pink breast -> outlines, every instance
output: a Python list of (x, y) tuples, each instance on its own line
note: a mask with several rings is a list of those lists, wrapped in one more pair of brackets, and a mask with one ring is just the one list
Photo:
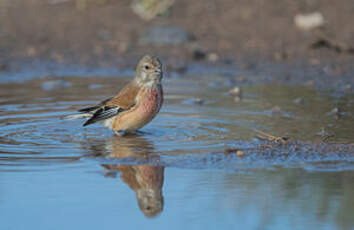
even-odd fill
[(141, 109), (143, 114), (153, 116), (157, 114), (161, 106), (162, 102), (162, 93), (160, 89), (156, 90), (152, 89), (147, 89), (147, 91), (143, 100), (142, 103)]

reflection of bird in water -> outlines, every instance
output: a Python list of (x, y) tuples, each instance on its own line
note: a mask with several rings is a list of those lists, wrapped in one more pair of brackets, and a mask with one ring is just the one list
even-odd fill
[[(162, 189), (164, 177), (164, 167), (160, 166), (155, 166), (143, 164), (139, 165), (129, 165), (107, 164), (102, 165), (107, 171), (107, 176), (111, 176), (114, 171), (119, 170), (121, 178), (131, 189), (135, 191), (138, 204), (141, 211), (148, 217), (153, 217), (160, 213), (163, 209), (163, 200)], [(141, 137), (133, 135), (135, 136), (119, 137), (115, 137), (105, 142), (105, 146), (106, 150), (105, 157), (114, 158), (137, 158), (137, 160), (146, 159), (151, 154), (153, 154), (154, 149), (152, 143)], [(92, 148), (96, 150), (103, 148)]]

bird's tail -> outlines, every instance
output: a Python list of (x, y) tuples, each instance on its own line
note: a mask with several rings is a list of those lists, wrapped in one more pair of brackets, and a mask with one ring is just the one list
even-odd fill
[(88, 113), (81, 113), (83, 114), (78, 114), (68, 115), (62, 118), (66, 120), (71, 120), (83, 118), (91, 118), (92, 116), (92, 114)]

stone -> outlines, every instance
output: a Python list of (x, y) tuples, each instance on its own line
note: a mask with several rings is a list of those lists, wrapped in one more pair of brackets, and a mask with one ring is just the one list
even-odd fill
[(297, 98), (292, 102), (295, 104), (301, 104), (301, 105), (306, 103), (305, 99), (303, 98)]
[(230, 91), (229, 89), (229, 94), (232, 96), (236, 97), (240, 97), (242, 96), (242, 92), (240, 87), (237, 86), (233, 87)]
[(319, 12), (312, 12), (314, 13), (304, 14), (297, 14), (294, 19), (295, 24), (299, 29), (306, 30), (312, 30), (321, 26), (323, 26), (323, 25), (325, 21), (323, 15)]
[(169, 9), (169, 8), (173, 6), (174, 2), (174, 0), (133, 0), (131, 6), (132, 9), (134, 13), (138, 15), (141, 19), (146, 20), (146, 21), (154, 19), (156, 16), (161, 15), (168, 15)]
[(239, 150), (236, 152), (236, 155), (239, 157), (243, 157), (245, 155), (243, 151)]
[(203, 51), (199, 49), (197, 49), (193, 51), (193, 59), (198, 60), (198, 61), (202, 60), (206, 58), (206, 53)]
[(216, 53), (209, 53), (207, 56), (208, 61), (213, 62), (217, 62), (219, 59), (219, 55)]

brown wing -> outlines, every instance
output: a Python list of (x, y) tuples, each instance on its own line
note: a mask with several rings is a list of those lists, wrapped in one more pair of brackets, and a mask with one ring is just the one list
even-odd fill
[(135, 82), (132, 82), (127, 85), (114, 97), (104, 103), (104, 106), (109, 106), (109, 107), (113, 106), (117, 106), (125, 110), (131, 108), (135, 103), (135, 99), (137, 95), (140, 88), (136, 84)]
[(104, 120), (118, 115), (122, 111), (127, 110), (134, 106), (136, 96), (139, 90), (139, 88), (133, 81), (125, 87), (114, 97), (105, 100), (95, 106), (82, 109), (79, 110), (79, 112), (88, 113), (93, 113), (91, 118), (85, 122), (83, 126), (86, 126), (94, 123), (98, 121)]
[(125, 110), (130, 108), (134, 105), (136, 96), (139, 90), (139, 87), (133, 82), (132, 82), (127, 85), (115, 96), (104, 100), (98, 104), (94, 106), (83, 108), (79, 110), (78, 111), (78, 112), (85, 113), (90, 113), (94, 112), (99, 109), (106, 106), (111, 107), (120, 107), (120, 108)]

